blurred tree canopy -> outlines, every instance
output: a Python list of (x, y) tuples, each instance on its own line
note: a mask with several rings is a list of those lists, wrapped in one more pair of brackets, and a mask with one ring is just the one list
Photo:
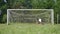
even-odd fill
[[(4, 0), (0, 0), (0, 9), (2, 12), (0, 16), (0, 23), (5, 23), (6, 21), (6, 19), (7, 9), (54, 9), (54, 18), (56, 24), (57, 21), (57, 14), (60, 14), (60, 0), (5, 0), (8, 2), (4, 2)], [(60, 16), (59, 15), (59, 17), (60, 17)], [(59, 19), (60, 21), (60, 18)]]

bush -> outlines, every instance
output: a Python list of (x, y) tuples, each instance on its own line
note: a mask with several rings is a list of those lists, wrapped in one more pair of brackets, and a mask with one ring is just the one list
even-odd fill
[(4, 14), (2, 20), (3, 23), (7, 22), (7, 16), (8, 15)]

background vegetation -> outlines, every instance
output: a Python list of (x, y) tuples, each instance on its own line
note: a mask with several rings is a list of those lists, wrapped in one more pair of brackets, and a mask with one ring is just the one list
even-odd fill
[[(0, 23), (5, 23), (6, 21), (6, 19), (7, 9), (54, 9), (54, 20), (56, 24), (57, 20), (57, 14), (60, 14), (60, 0), (6, 0), (7, 2), (4, 1), (4, 0), (0, 0), (0, 10), (1, 10), (0, 14), (1, 12), (0, 17)], [(60, 20), (60, 18), (58, 19)], [(60, 17), (60, 16), (59, 15), (59, 17)], [(60, 21), (59, 21), (59, 22), (60, 22)]]

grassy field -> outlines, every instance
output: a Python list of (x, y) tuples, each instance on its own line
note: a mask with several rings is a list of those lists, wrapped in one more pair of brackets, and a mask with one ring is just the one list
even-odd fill
[(0, 24), (0, 34), (60, 34), (60, 24), (53, 25), (47, 24), (49, 25), (45, 24), (46, 25), (37, 24), (25, 23), (16, 23), (8, 25), (4, 24)]

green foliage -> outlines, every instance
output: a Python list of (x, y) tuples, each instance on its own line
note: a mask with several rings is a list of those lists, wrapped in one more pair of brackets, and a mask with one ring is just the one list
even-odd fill
[(33, 8), (40, 9), (49, 9), (53, 8), (53, 4), (54, 4), (53, 0), (32, 0), (31, 3), (33, 7)]
[[(60, 0), (55, 0), (57, 1), (53, 0), (7, 0), (7, 3), (6, 3), (2, 0), (0, 0), (0, 10), (2, 10), (2, 18), (5, 13), (6, 15), (6, 11), (7, 7), (9, 9), (30, 9), (28, 8), (33, 9), (54, 9), (54, 19), (56, 23), (57, 17), (56, 18), (57, 14), (60, 14)], [(60, 16), (59, 15), (59, 17), (60, 17)], [(59, 19), (60, 21), (60, 18)]]
[[(54, 14), (55, 18), (54, 19), (56, 24), (57, 20), (57, 14), (60, 14), (60, 0), (56, 0), (56, 2), (53, 7), (54, 7)], [(58, 19), (60, 20), (60, 18)], [(60, 16), (59, 15), (59, 17), (60, 17)], [(59, 21), (59, 22), (60, 22), (60, 21)]]
[(4, 14), (2, 19), (3, 23), (7, 21), (7, 16), (8, 15)]
[[(8, 6), (7, 5), (3, 0), (0, 0), (0, 9), (2, 12), (0, 16), (0, 23), (5, 22), (7, 21), (5, 19), (7, 18), (6, 15), (7, 12), (6, 11)], [(5, 16), (4, 17), (4, 15), (5, 15)], [(4, 19), (4, 20), (3, 21), (3, 19)]]

